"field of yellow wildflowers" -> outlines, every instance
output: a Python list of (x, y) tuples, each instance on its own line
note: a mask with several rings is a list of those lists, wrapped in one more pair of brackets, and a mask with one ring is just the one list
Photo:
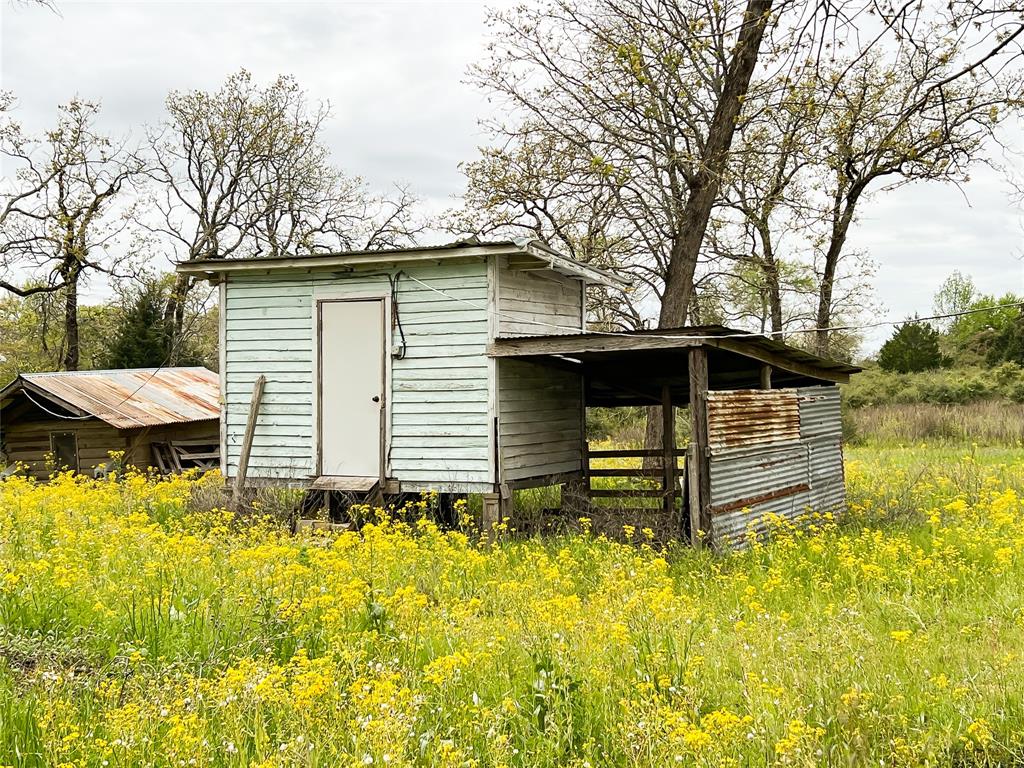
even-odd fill
[(0, 483), (0, 766), (321, 766), (1007, 765), (1024, 763), (1024, 453), (858, 449), (848, 464), (852, 512), (840, 522), (816, 517), (807, 533), (780, 529), (772, 541), (728, 557), (652, 546), (638, 530), (631, 543), (616, 543), (590, 533), (487, 543), (471, 532), (440, 532), (432, 523), (382, 518), (359, 533), (290, 535), (271, 522), (194, 509), (191, 497), (208, 479), (94, 481), (64, 476), (44, 485), (13, 478)]

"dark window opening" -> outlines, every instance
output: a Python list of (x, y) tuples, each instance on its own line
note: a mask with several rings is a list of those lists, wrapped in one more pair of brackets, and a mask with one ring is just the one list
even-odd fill
[(62, 471), (70, 469), (79, 472), (77, 437), (75, 432), (51, 432), (50, 436), (51, 450), (56, 468)]

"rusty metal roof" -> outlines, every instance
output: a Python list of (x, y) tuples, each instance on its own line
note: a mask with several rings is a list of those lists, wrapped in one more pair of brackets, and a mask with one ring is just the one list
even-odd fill
[(202, 367), (178, 367), (174, 368), (109, 370), (69, 372), (51, 372), (22, 374), (0, 393), (1, 400), (20, 388), (26, 390), (30, 397), (39, 396), (78, 416), (92, 416), (120, 429), (128, 429), (216, 419), (220, 416), (218, 374)]

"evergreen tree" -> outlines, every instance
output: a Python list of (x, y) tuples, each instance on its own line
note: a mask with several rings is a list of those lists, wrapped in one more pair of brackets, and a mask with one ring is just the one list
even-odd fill
[(1018, 309), (1016, 317), (1001, 328), (994, 337), (986, 355), (986, 361), (993, 366), (1005, 362), (1013, 362), (1024, 365), (1024, 312)]
[(931, 324), (913, 321), (909, 321), (896, 329), (891, 337), (882, 347), (879, 354), (879, 364), (884, 370), (905, 373), (922, 371), (937, 368), (943, 365), (944, 360), (939, 348), (939, 333)]
[(125, 308), (122, 320), (107, 352), (105, 366), (112, 369), (131, 368), (157, 368), (167, 363), (171, 335), (163, 314), (163, 305), (165, 298), (159, 286), (153, 282), (146, 285), (131, 299)]

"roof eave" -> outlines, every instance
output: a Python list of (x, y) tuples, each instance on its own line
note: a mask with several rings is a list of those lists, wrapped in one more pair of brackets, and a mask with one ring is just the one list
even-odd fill
[(460, 248), (432, 248), (372, 251), (368, 252), (346, 252), (312, 256), (277, 258), (200, 260), (177, 263), (175, 268), (177, 273), (211, 277), (236, 273), (267, 273), (275, 271), (322, 271), (343, 270), (361, 266), (381, 264), (403, 264), (412, 262), (483, 258), (493, 255), (511, 255), (524, 252), (521, 247), (513, 243), (503, 244), (477, 245)]
[(631, 285), (629, 281), (606, 271), (569, 259), (538, 240), (449, 247), (425, 247), (417, 249), (347, 252), (310, 256), (277, 258), (197, 260), (177, 263), (175, 272), (212, 279), (232, 274), (245, 273), (263, 274), (280, 271), (315, 272), (350, 269), (381, 264), (402, 264), (424, 261), (449, 261), (504, 256), (526, 255), (548, 265), (552, 269), (586, 281), (620, 289), (627, 289)]
[(548, 262), (552, 269), (562, 272), (568, 272), (589, 282), (603, 285), (607, 287), (625, 290), (631, 287), (630, 281), (612, 273), (565, 257), (539, 240), (534, 240), (525, 244), (523, 250), (528, 254), (540, 260)]

